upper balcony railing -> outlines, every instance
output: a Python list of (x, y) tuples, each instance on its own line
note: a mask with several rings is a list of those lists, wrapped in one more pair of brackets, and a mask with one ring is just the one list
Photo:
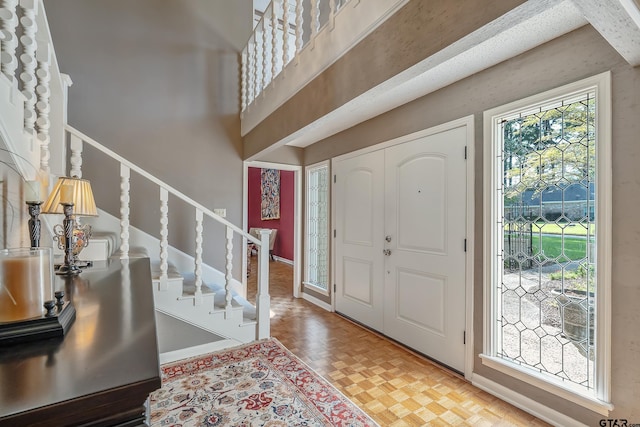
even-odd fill
[[(241, 89), (242, 134), (245, 134), (310, 81), (337, 60), (353, 46), (409, 0), (272, 0), (255, 27), (242, 53)], [(278, 85), (276, 94), (273, 90), (276, 81), (284, 83)]]
[(247, 44), (242, 53), (242, 107), (243, 111), (283, 69), (320, 31), (348, 0), (273, 0), (268, 6), (256, 26)]

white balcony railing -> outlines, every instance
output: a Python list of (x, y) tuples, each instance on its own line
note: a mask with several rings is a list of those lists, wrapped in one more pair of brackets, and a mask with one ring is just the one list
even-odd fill
[[(409, 0), (272, 0), (256, 25), (242, 53), (241, 86), (242, 135), (244, 135), (274, 110), (340, 57)], [(276, 80), (284, 83), (278, 85), (277, 93), (269, 92), (269, 87), (274, 87)]]

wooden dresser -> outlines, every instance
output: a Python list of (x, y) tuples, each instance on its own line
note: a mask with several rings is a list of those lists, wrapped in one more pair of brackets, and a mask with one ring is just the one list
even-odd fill
[(56, 276), (56, 290), (64, 290), (76, 309), (76, 318), (64, 339), (42, 340), (25, 344), (7, 345), (0, 348), (0, 426), (63, 426), (74, 425), (107, 426), (115, 425), (136, 426), (144, 422), (144, 403), (149, 393), (161, 387), (154, 307), (149, 261), (146, 257), (127, 260), (111, 259), (86, 270), (72, 280)]

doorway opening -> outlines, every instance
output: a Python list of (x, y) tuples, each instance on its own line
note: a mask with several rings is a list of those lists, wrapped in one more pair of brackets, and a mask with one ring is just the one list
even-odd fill
[[(302, 167), (268, 162), (252, 161), (244, 161), (244, 186), (243, 229), (249, 232), (253, 229), (254, 234), (259, 228), (268, 228), (274, 230), (275, 237), (270, 248), (270, 262), (281, 262), (291, 265), (293, 269), (293, 278), (291, 286), (292, 294), (296, 298), (300, 296), (301, 271), (301, 232), (300, 228), (301, 210), (301, 179)], [(243, 250), (243, 286), (245, 295), (247, 295), (247, 277), (251, 267), (257, 268), (257, 258), (251, 255), (251, 250)], [(242, 245), (248, 249), (247, 243), (246, 238)]]

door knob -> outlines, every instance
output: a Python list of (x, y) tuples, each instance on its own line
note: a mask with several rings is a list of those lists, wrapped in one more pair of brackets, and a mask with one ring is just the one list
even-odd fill
[(390, 235), (387, 235), (385, 238), (386, 242), (391, 242), (392, 238)]
[(391, 250), (389, 249), (384, 249), (383, 251), (384, 255), (389, 256), (391, 255)]

